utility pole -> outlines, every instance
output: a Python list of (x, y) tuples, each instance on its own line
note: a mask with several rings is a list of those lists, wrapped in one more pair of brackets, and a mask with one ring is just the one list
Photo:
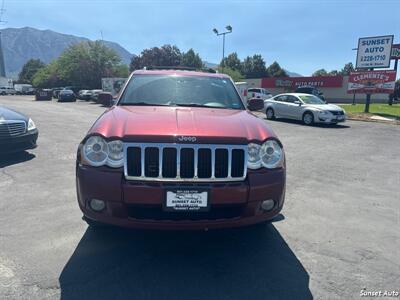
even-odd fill
[[(5, 66), (3, 51), (1, 40), (1, 30), (0, 33), (0, 77), (6, 77)], [(3, 15), (5, 11), (4, 6), (4, 0), (2, 0), (2, 2), (0, 10), (0, 25), (2, 25), (6, 23), (3, 19)]]
[[(364, 112), (367, 113), (369, 113), (369, 109), (371, 98), (371, 93), (367, 93), (366, 96), (366, 101), (365, 108)], [(375, 69), (371, 68), (370, 67), (369, 71), (373, 71)]]
[[(389, 100), (388, 105), (392, 106), (393, 105), (393, 101), (396, 96), (396, 91), (397, 93), (396, 86), (396, 81), (395, 83), (395, 89), (393, 93), (389, 95)], [(394, 65), (394, 69), (393, 70), (397, 72), (398, 62), (399, 59), (397, 58), (396, 57)]]
[(217, 29), (215, 27), (213, 30), (214, 33), (218, 36), (222, 35), (223, 37), (223, 41), (222, 58), (222, 64), (221, 66), (223, 71), (224, 64), (223, 61), (224, 61), (225, 53), (225, 35), (231, 33), (232, 31), (232, 27), (229, 25), (228, 25), (225, 27), (227, 31), (219, 33)]

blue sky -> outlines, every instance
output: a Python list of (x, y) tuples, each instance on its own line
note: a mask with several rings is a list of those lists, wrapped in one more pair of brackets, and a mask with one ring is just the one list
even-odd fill
[(2, 27), (22, 27), (27, 26), (97, 39), (102, 31), (105, 40), (117, 42), (131, 52), (137, 54), (144, 48), (166, 44), (175, 44), (183, 51), (193, 47), (206, 61), (219, 63), (222, 53), (222, 39), (217, 37), (211, 30), (215, 27), (221, 30), (228, 24), (233, 27), (233, 32), (226, 38), (226, 53), (237, 52), (240, 58), (257, 53), (262, 55), (266, 61), (267, 65), (276, 60), (286, 69), (308, 76), (317, 69), (324, 68), (328, 70), (339, 69), (348, 61), (355, 63), (356, 53), (350, 49), (357, 47), (358, 37), (395, 34), (395, 43), (400, 43), (400, 0), (354, 1), (347, 0), (327, 1), (217, 1), (171, 1), (83, 0), (5, 0), (5, 12), (3, 18), (7, 23)]

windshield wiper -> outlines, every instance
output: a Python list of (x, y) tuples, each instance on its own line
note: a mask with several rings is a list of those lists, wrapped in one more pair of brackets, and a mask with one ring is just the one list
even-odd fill
[(172, 106), (176, 106), (189, 107), (199, 107), (212, 108), (225, 109), (229, 109), (229, 107), (217, 106), (206, 105), (195, 103), (171, 103)]
[(167, 106), (169, 105), (163, 104), (157, 104), (145, 102), (127, 102), (125, 103), (120, 103), (120, 105), (125, 106)]
[(176, 106), (192, 107), (209, 107), (211, 106), (201, 105), (203, 104), (191, 103), (171, 103), (171, 105)]

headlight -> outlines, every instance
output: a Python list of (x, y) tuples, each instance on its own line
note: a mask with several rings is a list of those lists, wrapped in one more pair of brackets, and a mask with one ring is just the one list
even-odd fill
[(100, 166), (104, 165), (107, 161), (108, 157), (108, 145), (104, 139), (99, 136), (91, 136), (85, 143), (83, 147), (83, 156), (84, 158), (90, 165), (95, 166)]
[(280, 167), (282, 166), (283, 158), (283, 152), (281, 147), (277, 141), (275, 140), (267, 140), (261, 147), (260, 152), (261, 162), (264, 167), (269, 168), (275, 168)]
[(248, 168), (253, 169), (257, 169), (263, 166), (263, 167), (271, 169), (281, 167), (283, 162), (284, 155), (281, 147), (276, 140), (270, 139), (272, 140), (268, 140), (260, 146), (260, 145), (252, 143), (248, 145), (248, 160), (247, 164)]
[(320, 111), (319, 114), (321, 115), (325, 115), (325, 116), (330, 114), (330, 112), (328, 111)]
[(251, 143), (249, 144), (248, 145), (248, 160), (247, 164), (248, 168), (253, 169), (257, 169), (261, 167), (261, 163), (260, 150), (261, 146), (257, 144)]
[(36, 129), (36, 126), (32, 119), (29, 119), (28, 124), (28, 128), (27, 126), (28, 131), (30, 131)]
[(123, 166), (123, 142), (119, 140), (115, 140), (108, 143), (108, 148), (109, 152), (108, 157), (107, 164), (112, 167), (119, 167)]
[(89, 165), (97, 167), (103, 165), (107, 165), (114, 168), (118, 168), (123, 166), (123, 142), (118, 140), (111, 141), (107, 143), (102, 137), (98, 136), (92, 136), (87, 140), (83, 146), (82, 150), (83, 158)]

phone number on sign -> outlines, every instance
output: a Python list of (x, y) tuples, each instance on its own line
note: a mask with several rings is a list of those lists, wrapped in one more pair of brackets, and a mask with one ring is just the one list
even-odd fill
[(370, 55), (368, 56), (362, 56), (361, 58), (361, 62), (365, 62), (380, 61), (384, 61), (386, 59), (386, 55)]

